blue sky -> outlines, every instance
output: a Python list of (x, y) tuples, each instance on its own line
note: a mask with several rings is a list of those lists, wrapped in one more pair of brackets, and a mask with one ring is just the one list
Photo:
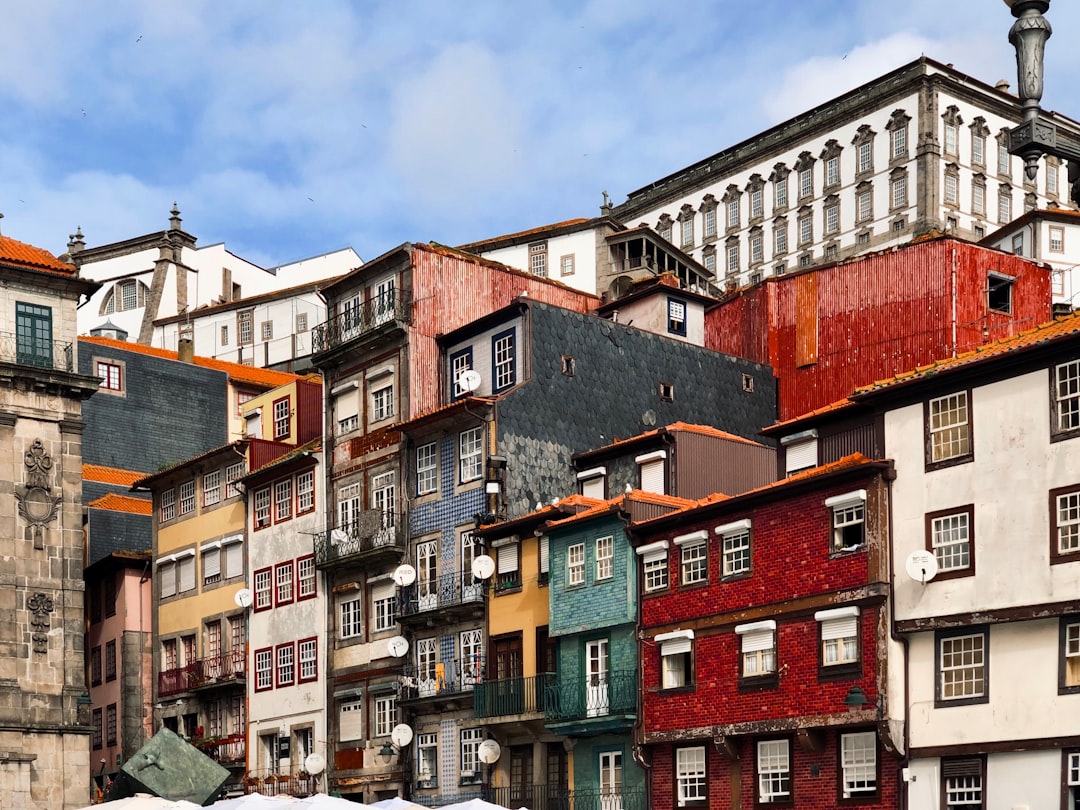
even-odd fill
[[(17, 0), (4, 6), (5, 47), (0, 54), (0, 231), (60, 253), (77, 225), (92, 246), (164, 228), (174, 199), (200, 245), (222, 242), (239, 255), (269, 267), (350, 245), (369, 259), (406, 240), (457, 244), (598, 212), (602, 190), (620, 203), (629, 192), (924, 54), (989, 83), (1005, 77), (1015, 86), (1015, 58), (1006, 37), (1013, 18), (1001, 0), (762, 0), (668, 4), (635, 0), (536, 0), (525, 2), (394, 0), (279, 2), (272, 0), (195, 0), (166, 4), (118, 0), (81, 4), (45, 0)], [(1047, 47), (1045, 106), (1080, 119), (1080, 48), (1080, 2), (1055, 0), (1047, 16), (1056, 30)]]

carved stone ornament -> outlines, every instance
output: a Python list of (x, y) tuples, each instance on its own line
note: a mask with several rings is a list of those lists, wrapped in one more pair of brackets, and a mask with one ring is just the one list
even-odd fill
[(33, 649), (35, 653), (45, 653), (48, 649), (48, 633), (50, 626), (50, 614), (54, 608), (53, 599), (43, 592), (36, 592), (27, 599), (27, 608), (31, 613), (30, 622), (32, 630)]
[(50, 482), (53, 462), (43, 445), (40, 439), (36, 439), (24, 455), (24, 462), (26, 469), (26, 485), (16, 487), (15, 495), (19, 515), (28, 523), (34, 539), (34, 548), (43, 549), (43, 528), (55, 518), (62, 500), (62, 494), (53, 495)]

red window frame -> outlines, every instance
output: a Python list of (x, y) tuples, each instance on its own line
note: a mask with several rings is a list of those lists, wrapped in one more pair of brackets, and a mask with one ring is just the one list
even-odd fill
[[(295, 685), (297, 676), (297, 665), (296, 646), (292, 641), (286, 643), (277, 645), (274, 649), (273, 661), (274, 665), (274, 679), (275, 687), (278, 688)], [(284, 681), (280, 678), (281, 672), (281, 654), (287, 650), (291, 653), (291, 677), (289, 681)]]
[(293, 483), (291, 478), (287, 478), (274, 482), (272, 495), (274, 516), (274, 524), (291, 520), (293, 513)]
[[(318, 653), (317, 636), (313, 636), (306, 638), (300, 639), (297, 643), (296, 657), (294, 663), (297, 683), (305, 683), (312, 682), (318, 679)], [(302, 646), (309, 643), (314, 647), (314, 673), (309, 677), (304, 677), (303, 670), (303, 660), (301, 654)]]
[[(272, 567), (265, 567), (267, 568), (257, 569), (254, 573), (254, 612), (259, 612), (271, 609), (274, 603), (275, 587), (274, 575)], [(261, 591), (259, 587), (259, 579), (262, 574), (266, 575), (269, 586), (266, 591)], [(260, 598), (262, 593), (266, 593), (268, 597), (265, 601)]]
[[(296, 507), (295, 511), (297, 515), (304, 514), (315, 510), (314, 470), (310, 470), (297, 475), (294, 490), (296, 501)], [(301, 480), (306, 480), (310, 482), (307, 491), (310, 498), (310, 506), (303, 508), (301, 501)]]
[[(314, 553), (297, 558), (296, 563), (296, 569), (294, 581), (294, 595), (297, 602), (315, 598), (317, 595), (317, 570), (315, 566), (315, 558)], [(302, 593), (301, 584), (304, 580), (301, 576), (301, 563), (310, 563), (311, 577), (310, 576), (311, 588), (310, 593)]]
[[(271, 510), (273, 501), (272, 496), (271, 487), (267, 486), (256, 490), (254, 494), (253, 527), (257, 530), (269, 527), (272, 523), (272, 514)], [(265, 498), (265, 522), (260, 522), (260, 500)]]
[[(293, 603), (296, 597), (296, 580), (294, 562), (292, 560), (275, 565), (272, 583), (274, 604), (279, 607), (285, 605)], [(286, 570), (289, 570), (289, 587), (290, 593), (287, 599), (280, 599), (280, 579), (281, 573)]]
[[(276, 664), (275, 651), (273, 647), (260, 648), (255, 650), (253, 655), (254, 681), (254, 691), (257, 692), (269, 691), (274, 688), (276, 669)], [(270, 672), (269, 685), (260, 686), (259, 668), (260, 656), (268, 656), (270, 665)]]
[[(288, 396), (276, 400), (272, 402), (273, 435), (275, 440), (279, 440), (288, 437), (291, 432), (291, 409)], [(284, 405), (283, 409), (278, 407)]]

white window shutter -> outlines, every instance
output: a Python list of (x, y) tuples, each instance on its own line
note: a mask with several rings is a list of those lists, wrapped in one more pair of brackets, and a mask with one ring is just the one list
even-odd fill
[(661, 643), (661, 656), (669, 656), (690, 653), (692, 649), (692, 638), (679, 638)]
[(581, 494), (586, 497), (601, 499), (605, 498), (605, 476), (597, 476), (592, 478), (581, 481)]
[(539, 546), (539, 573), (544, 574), (549, 572), (549, 539), (547, 535), (543, 535), (538, 538)]
[(158, 574), (161, 583), (160, 588), (161, 597), (168, 597), (176, 594), (176, 573), (175, 564), (170, 562), (160, 566), (158, 570)]
[(226, 546), (225, 577), (228, 578), (239, 576), (243, 573), (243, 544), (239, 542)]
[(640, 464), (640, 487), (642, 491), (660, 494), (665, 494), (664, 476), (665, 460), (662, 458), (648, 461)]
[(753, 652), (772, 649), (774, 646), (772, 630), (759, 630), (746, 633), (742, 636), (742, 652)]
[(807, 440), (790, 444), (786, 447), (785, 458), (785, 468), (788, 475), (803, 469), (811, 468), (817, 465), (817, 438), (812, 438)]
[(204, 580), (221, 574), (220, 557), (220, 549), (214, 548), (203, 551), (203, 576)]
[(351, 701), (341, 704), (339, 715), (339, 736), (341, 740), (353, 740), (362, 739), (363, 727), (362, 723), (363, 713), (363, 701)]
[(184, 592), (195, 589), (195, 560), (194, 556), (188, 556), (180, 561), (180, 591)]
[(514, 572), (518, 570), (518, 543), (511, 543), (506, 545), (499, 547), (497, 551), (498, 555), (498, 571), (500, 574)]
[(391, 582), (376, 583), (371, 587), (372, 601), (376, 602), (393, 597), (395, 586)]
[(821, 622), (821, 636), (822, 640), (830, 640), (854, 637), (858, 635), (858, 616), (847, 617), (832, 619)]

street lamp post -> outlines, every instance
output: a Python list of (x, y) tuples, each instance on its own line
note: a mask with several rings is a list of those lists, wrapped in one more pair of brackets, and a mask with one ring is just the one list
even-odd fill
[(1070, 196), (1074, 202), (1080, 202), (1080, 138), (1071, 133), (1062, 131), (1040, 109), (1043, 87), (1044, 47), (1052, 32), (1051, 26), (1043, 15), (1050, 7), (1050, 0), (1003, 0), (1016, 19), (1009, 33), (1009, 40), (1016, 52), (1018, 83), (1018, 92), (1024, 115), (1023, 122), (1009, 131), (1009, 152), (1023, 158), (1027, 178), (1034, 181), (1038, 170), (1038, 162), (1043, 155), (1050, 155), (1069, 161), (1068, 174), (1071, 187)]

